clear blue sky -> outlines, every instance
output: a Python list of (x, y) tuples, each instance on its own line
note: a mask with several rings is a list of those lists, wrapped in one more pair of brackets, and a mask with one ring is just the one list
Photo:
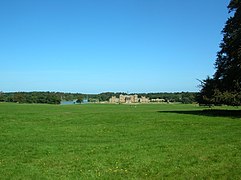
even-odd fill
[(0, 91), (53, 91), (86, 93), (115, 92), (154, 92), (197, 91), (199, 82), (195, 79), (203, 79), (214, 73), (214, 61), (222, 38), (221, 31), (229, 15), (227, 7), (229, 0), (145, 0), (4, 0), (0, 4), (0, 62), (1, 66), (0, 75)]

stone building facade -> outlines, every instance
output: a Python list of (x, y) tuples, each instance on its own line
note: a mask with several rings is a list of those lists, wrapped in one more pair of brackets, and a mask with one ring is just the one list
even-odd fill
[(140, 103), (149, 103), (150, 102), (149, 98), (144, 97), (146, 96), (141, 96), (140, 101)]
[(117, 96), (112, 96), (109, 100), (110, 103), (119, 103), (119, 98), (115, 97)]
[(118, 99), (116, 96), (112, 96), (109, 100), (110, 103), (148, 103), (150, 102), (149, 98), (147, 98), (144, 96), (143, 96), (140, 98), (138, 98), (138, 95), (123, 95), (121, 94)]
[(165, 99), (155, 98), (157, 99), (152, 99), (149, 101), (156, 103), (162, 103), (166, 101)]

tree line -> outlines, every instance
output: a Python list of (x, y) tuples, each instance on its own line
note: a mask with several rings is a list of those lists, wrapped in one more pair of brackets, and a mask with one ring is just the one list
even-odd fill
[[(88, 94), (74, 93), (52, 92), (0, 92), (0, 102), (5, 102), (26, 103), (35, 103), (56, 104), (60, 104), (61, 100), (65, 100), (67, 101), (72, 100), (76, 100), (81, 103), (84, 99), (89, 101), (90, 102), (100, 102), (109, 101), (109, 99), (113, 96), (119, 97), (120, 94), (127, 95), (127, 93), (120, 92), (116, 93), (112, 92), (106, 92), (98, 94)], [(163, 99), (167, 102), (178, 102), (187, 104), (188, 103), (192, 103), (196, 102), (197, 93), (195, 92), (177, 92), (173, 93), (162, 92), (158, 93), (141, 93), (137, 94), (138, 96), (139, 97), (144, 96), (150, 99)]]
[[(142, 96), (144, 96), (150, 99), (164, 99), (166, 103), (167, 102), (178, 102), (187, 104), (189, 103), (193, 103), (197, 102), (197, 97), (198, 93), (196, 92), (176, 92), (172, 93), (168, 92), (159, 92), (157, 93), (134, 93), (128, 94), (130, 95), (138, 95), (139, 99)], [(89, 99), (89, 101), (94, 102), (99, 101), (103, 102), (104, 101), (109, 101), (109, 99), (113, 96), (119, 97), (121, 94), (124, 95), (129, 95), (126, 93), (124, 92), (116, 92), (118, 93), (110, 92), (106, 92), (102, 93), (93, 95), (88, 95)]]
[(83, 95), (78, 93), (72, 94), (74, 93), (70, 93), (52, 92), (12, 92), (8, 93), (0, 92), (0, 102), (7, 102), (26, 103), (35, 103), (54, 104), (60, 104), (61, 100), (72, 100), (77, 99), (78, 101), (82, 101), (83, 97)]

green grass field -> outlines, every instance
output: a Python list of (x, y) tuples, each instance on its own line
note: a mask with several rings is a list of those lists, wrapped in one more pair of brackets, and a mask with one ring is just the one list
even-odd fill
[[(193, 179), (241, 179), (241, 108), (232, 107), (218, 107), (224, 110), (213, 110), (201, 111), (206, 108), (193, 105), (170, 104), (148, 105), (112, 105), (104, 104), (68, 105), (64, 106), (56, 105), (40, 105), (22, 104), (0, 103), (0, 179), (121, 179), (160, 179), (164, 178)], [(226, 112), (227, 108), (231, 110)]]

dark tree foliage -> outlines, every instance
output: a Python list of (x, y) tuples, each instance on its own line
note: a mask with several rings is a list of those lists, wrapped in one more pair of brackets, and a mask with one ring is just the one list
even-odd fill
[(99, 94), (98, 100), (99, 99), (101, 101), (108, 101), (111, 97), (111, 96), (115, 95), (114, 94), (110, 92), (105, 92), (107, 93), (103, 93)]
[(215, 64), (216, 71), (212, 78), (208, 77), (207, 79), (202, 82), (201, 86), (202, 88), (199, 95), (198, 102), (204, 104), (218, 104), (237, 105), (241, 105), (241, 0), (231, 0), (231, 1), (228, 7), (229, 8), (229, 12), (233, 14), (227, 21), (224, 28), (222, 32), (223, 34), (223, 39), (220, 45), (220, 50), (217, 54), (217, 58)]
[(77, 103), (82, 103), (83, 99), (84, 101), (84, 96), (83, 95), (79, 95), (77, 98)]
[(36, 103), (53, 104), (59, 104), (61, 100), (61, 97), (60, 93), (52, 92), (13, 92), (9, 93), (2, 93), (1, 101), (8, 102), (26, 103)]

